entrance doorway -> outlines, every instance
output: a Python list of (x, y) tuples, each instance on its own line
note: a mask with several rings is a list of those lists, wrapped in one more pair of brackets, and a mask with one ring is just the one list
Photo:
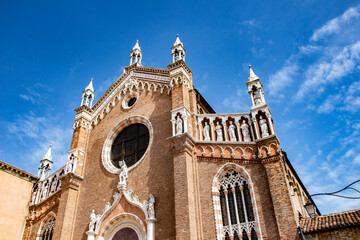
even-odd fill
[(123, 228), (117, 232), (112, 239), (113, 240), (139, 240), (139, 238), (136, 232), (131, 228)]

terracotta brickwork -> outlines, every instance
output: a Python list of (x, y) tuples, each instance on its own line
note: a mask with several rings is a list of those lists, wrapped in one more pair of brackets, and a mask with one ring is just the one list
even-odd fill
[(174, 239), (175, 234), (174, 213), (174, 181), (172, 157), (170, 142), (165, 139), (171, 136), (171, 126), (170, 119), (171, 101), (169, 95), (156, 92), (141, 91), (137, 102), (131, 109), (125, 110), (119, 104), (107, 114), (90, 133), (88, 148), (92, 150), (87, 152), (84, 178), (79, 191), (80, 195), (78, 205), (78, 210), (76, 216), (74, 234), (73, 239), (87, 239), (85, 233), (88, 229), (89, 217), (92, 209), (101, 212), (108, 201), (110, 201), (115, 190), (118, 180), (118, 175), (109, 173), (103, 166), (101, 156), (103, 145), (107, 135), (117, 124), (123, 120), (133, 116), (142, 116), (146, 118), (151, 122), (154, 129), (154, 134), (152, 142), (140, 165), (130, 171), (128, 181), (128, 188), (132, 189), (137, 195), (141, 201), (147, 199), (150, 193), (154, 195), (156, 199), (156, 216), (157, 220), (156, 239)]
[[(281, 150), (279, 141), (275, 133), (271, 112), (265, 101), (260, 80), (254, 73), (251, 68), (247, 84), (252, 104), (250, 112), (235, 114), (216, 114), (205, 100), (193, 87), (192, 74), (185, 62), (185, 51), (178, 37), (172, 52), (174, 62), (165, 69), (150, 68), (141, 66), (142, 54), (138, 43), (134, 46), (131, 66), (125, 68), (124, 72), (94, 105), (90, 102), (77, 108), (73, 136), (68, 159), (64, 174), (59, 177), (62, 183), (61, 189), (53, 195), (43, 196), (40, 202), (31, 206), (23, 239), (32, 240), (41, 237), (42, 226), (53, 215), (56, 219), (53, 240), (107, 240), (122, 226), (134, 226), (147, 240), (204, 239), (225, 239), (225, 228), (235, 234), (232, 228), (246, 226), (249, 238), (254, 230), (259, 239), (298, 239), (298, 214), (306, 215), (302, 205), (310, 197), (285, 155)], [(113, 165), (111, 152), (113, 143), (120, 132), (126, 127), (135, 123), (145, 124), (149, 131), (150, 141), (144, 156), (133, 166), (122, 166), (118, 168)], [(233, 188), (231, 192), (241, 191), (243, 204), (252, 209), (255, 218), (240, 222), (237, 215), (237, 226), (223, 226), (219, 186), (220, 177), (232, 169), (241, 174), (246, 183), (238, 189)], [(356, 235), (359, 230), (354, 229), (345, 233), (343, 229), (332, 230), (334, 235), (346, 239)], [(328, 232), (306, 233), (309, 237), (325, 239)], [(247, 203), (245, 203), (242, 187), (246, 185)], [(93, 95), (92, 80), (86, 90)], [(134, 105), (130, 106), (127, 102), (132, 98), (136, 98)], [(77, 164), (69, 165), (74, 158)], [(210, 127), (209, 133), (204, 131)]]

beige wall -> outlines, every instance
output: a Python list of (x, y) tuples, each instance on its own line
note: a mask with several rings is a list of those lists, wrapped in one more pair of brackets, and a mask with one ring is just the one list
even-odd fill
[(25, 218), (28, 213), (28, 205), (30, 198), (33, 183), (6, 172), (0, 170), (0, 233), (0, 240), (21, 240), (23, 233), (25, 225)]

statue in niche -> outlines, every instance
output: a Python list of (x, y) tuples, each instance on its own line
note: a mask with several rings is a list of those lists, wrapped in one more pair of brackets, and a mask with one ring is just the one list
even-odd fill
[(118, 188), (120, 192), (120, 188), (121, 189), (125, 190), (127, 185), (126, 180), (127, 182), (128, 173), (128, 169), (126, 164), (124, 160), (120, 161), (119, 164), (120, 170), (119, 175), (119, 179)]
[(54, 177), (52, 182), (51, 191), (52, 193), (56, 191), (57, 179), (58, 178)]
[(35, 192), (33, 192), (31, 203), (34, 204), (35, 204), (37, 192), (36, 190)]
[(228, 133), (229, 135), (230, 141), (234, 141), (238, 140), (236, 138), (235, 130), (236, 128), (232, 121), (230, 121), (230, 124), (228, 129)]
[(244, 142), (250, 142), (251, 140), (250, 136), (249, 127), (245, 120), (243, 120), (241, 126), (242, 133), (244, 138)]
[(259, 122), (261, 130), (261, 136), (264, 137), (270, 136), (269, 135), (268, 128), (266, 119), (263, 119), (261, 115), (260, 117), (260, 121)]
[(183, 122), (180, 116), (177, 116), (176, 123), (176, 134), (180, 134), (183, 133)]
[(149, 194), (149, 199), (147, 211), (148, 213), (148, 217), (151, 219), (155, 218), (154, 204), (155, 202), (154, 196), (151, 194)]
[(206, 121), (205, 124), (203, 131), (204, 140), (207, 141), (211, 141), (210, 136), (210, 127), (208, 123)]
[(217, 141), (223, 141), (223, 138), (222, 127), (218, 121), (216, 127)]
[(99, 219), (100, 216), (95, 214), (95, 210), (93, 209), (91, 214), (90, 216), (89, 231), (94, 232), (95, 230), (96, 224), (98, 223)]
[(44, 187), (43, 194), (42, 198), (44, 199), (44, 197), (45, 199), (48, 193), (49, 188), (49, 184), (47, 182)]
[(69, 157), (68, 162), (67, 172), (72, 172), (73, 171), (74, 163), (75, 162), (74, 159), (74, 155), (73, 154)]

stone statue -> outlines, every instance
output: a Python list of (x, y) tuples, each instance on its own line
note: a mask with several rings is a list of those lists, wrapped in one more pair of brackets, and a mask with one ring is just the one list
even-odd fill
[(245, 120), (243, 120), (241, 125), (242, 135), (243, 133), (244, 142), (250, 142), (251, 140), (250, 136), (249, 127), (247, 123), (246, 124)]
[(177, 116), (176, 123), (176, 134), (180, 134), (183, 133), (183, 122), (180, 116)]
[(95, 230), (96, 225), (99, 219), (99, 217), (95, 214), (95, 210), (93, 209), (91, 214), (90, 216), (89, 231), (94, 232)]
[(36, 190), (35, 192), (33, 192), (31, 203), (31, 204), (35, 204), (37, 192)]
[(259, 122), (261, 130), (261, 137), (265, 137), (269, 136), (268, 128), (267, 123), (267, 121), (260, 116), (260, 120)]
[(118, 188), (120, 192), (120, 189), (126, 189), (127, 184), (126, 182), (128, 175), (128, 169), (126, 164), (125, 161), (120, 161), (119, 164), (120, 167), (119, 178)]
[(43, 197), (43, 199), (47, 197), (48, 192), (49, 188), (49, 184), (47, 182), (44, 187), (43, 194), (42, 199)]
[(54, 177), (52, 182), (51, 191), (51, 192), (55, 192), (56, 191), (57, 179), (58, 178)]
[(238, 140), (236, 138), (235, 130), (236, 128), (232, 121), (230, 121), (230, 124), (228, 129), (228, 133), (229, 135), (230, 141), (234, 141)]
[(207, 141), (211, 141), (210, 136), (210, 127), (208, 123), (206, 121), (205, 124), (203, 131), (204, 140)]
[(151, 194), (149, 194), (149, 198), (150, 198), (148, 203), (148, 207), (147, 212), (148, 210), (148, 217), (151, 219), (155, 218), (154, 204), (155, 202), (154, 196)]
[(223, 141), (223, 138), (222, 127), (218, 121), (216, 127), (217, 141)]
[(74, 157), (75, 156), (71, 155), (68, 160), (68, 163), (67, 172), (72, 172), (73, 171), (74, 163)]

